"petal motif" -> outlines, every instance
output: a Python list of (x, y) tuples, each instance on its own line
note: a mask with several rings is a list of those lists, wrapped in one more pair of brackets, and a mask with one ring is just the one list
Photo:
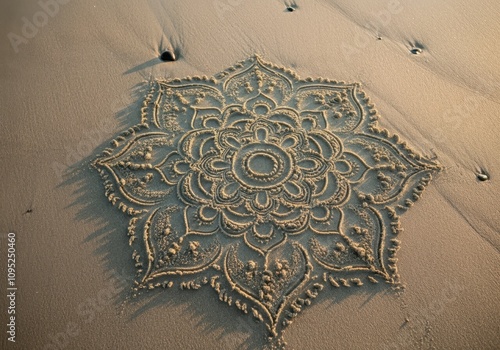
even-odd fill
[(181, 217), (182, 211), (174, 207), (166, 207), (155, 210), (149, 217), (144, 229), (144, 238), (146, 246), (149, 252), (147, 270), (143, 278), (143, 283), (163, 276), (183, 274), (194, 274), (207, 269), (221, 254), (221, 246), (215, 237), (205, 237), (185, 236), (184, 231), (188, 228), (179, 226), (178, 223), (182, 222)]
[(342, 152), (342, 143), (337, 137), (332, 134), (325, 131), (316, 130), (308, 133), (309, 149), (326, 160), (336, 159)]
[[(158, 84), (150, 95), (151, 97), (147, 100), (151, 106), (150, 111), (150, 120), (158, 129), (168, 131), (174, 126), (184, 129), (195, 126), (201, 125), (205, 125), (202, 118), (198, 114), (202, 111), (208, 109), (216, 111), (225, 104), (225, 99), (219, 90), (211, 86), (204, 84), (189, 84), (171, 81), (171, 82)], [(153, 92), (156, 92), (156, 96), (151, 96)], [(189, 121), (192, 121), (189, 125)]]
[(134, 134), (120, 146), (115, 151), (115, 153), (97, 160), (94, 164), (95, 167), (99, 168), (103, 175), (107, 173), (107, 177), (108, 181), (112, 181), (114, 189), (118, 189), (121, 194), (121, 199), (127, 202), (128, 206), (132, 207), (140, 205), (148, 206), (157, 204), (161, 202), (172, 192), (172, 188), (163, 182), (163, 172), (156, 166), (161, 164), (166, 155), (173, 150), (171, 144), (164, 133), (145, 133), (137, 135)]
[(279, 228), (275, 224), (274, 223), (267, 221), (269, 222), (262, 222), (252, 225), (250, 229), (245, 232), (245, 243), (251, 248), (260, 253), (264, 255), (285, 241), (286, 237), (285, 232)]
[(167, 155), (163, 162), (162, 162), (156, 167), (161, 173), (165, 182), (169, 185), (176, 185), (180, 178), (190, 170), (190, 163), (185, 160), (176, 150)]
[(429, 175), (429, 171), (425, 171), (426, 164), (417, 159), (407, 156), (403, 150), (397, 147), (386, 140), (372, 135), (357, 135), (350, 139), (346, 146), (350, 153), (355, 153), (358, 158), (361, 159), (368, 168), (363, 178), (367, 179), (357, 186), (359, 193), (375, 203), (386, 204), (399, 201), (404, 197), (408, 187), (416, 186)]
[(318, 155), (319, 154), (303, 152), (304, 158), (298, 161), (297, 164), (305, 178), (310, 179), (317, 179), (322, 177), (329, 169), (329, 164), (322, 156)]
[(324, 204), (335, 205), (339, 205), (346, 201), (349, 195), (350, 189), (348, 182), (341, 176), (333, 172), (329, 172), (325, 176), (315, 183), (316, 189), (312, 196), (315, 204), (315, 206)]
[(221, 127), (222, 121), (222, 111), (217, 108), (209, 107), (207, 108), (196, 108), (194, 114), (192, 118), (191, 127), (193, 129), (217, 129)]
[(296, 203), (297, 205), (302, 204), (309, 203), (311, 200), (312, 192), (309, 185), (306, 183), (292, 180), (287, 182), (283, 185), (284, 191), (284, 199), (289, 203)]
[(185, 203), (191, 205), (196, 205), (203, 204), (210, 205), (212, 202), (212, 197), (210, 191), (212, 184), (200, 173), (196, 173), (190, 172), (183, 177), (179, 182), (178, 187), (178, 191), (180, 199)]
[(216, 132), (210, 129), (201, 129), (197, 130), (194, 130), (184, 135), (179, 142), (178, 153), (188, 161), (192, 163), (196, 162), (202, 158), (208, 153), (213, 152), (217, 152), (217, 144), (215, 140)]
[(230, 287), (243, 297), (254, 302), (262, 311), (265, 316), (265, 321), (269, 326), (271, 333), (276, 335), (279, 326), (278, 322), (286, 309), (299, 294), (306, 283), (310, 280), (312, 267), (309, 262), (308, 255), (303, 247), (297, 244), (293, 245), (289, 243), (270, 254), (268, 259), (274, 263), (268, 264), (266, 260), (258, 256), (254, 257), (250, 260), (242, 260), (240, 256), (244, 257), (250, 254), (239, 247), (232, 247), (226, 255), (224, 265), (228, 278)]
[(314, 233), (323, 235), (327, 235), (338, 234), (340, 231), (343, 224), (343, 213), (340, 209), (326, 205), (321, 205), (314, 207), (311, 211), (311, 218), (309, 222), (310, 228)]
[(275, 101), (264, 94), (260, 92), (260, 94), (253, 98), (249, 99), (243, 104), (243, 109), (253, 112), (253, 115), (257, 117), (263, 116), (267, 115), (277, 107)]
[(309, 84), (304, 86), (299, 87), (295, 96), (298, 108), (304, 114), (319, 112), (323, 115), (318, 121), (326, 121), (326, 129), (338, 132), (348, 132), (352, 131), (358, 127), (362, 121), (363, 117), (363, 111), (356, 97), (356, 85), (330, 84)]
[(355, 154), (348, 152), (344, 152), (342, 157), (339, 158), (335, 163), (335, 169), (345, 178), (351, 183), (356, 183), (363, 179), (365, 174), (369, 168), (362, 159)]
[(380, 214), (374, 209), (361, 206), (351, 206), (340, 224), (338, 232), (330, 232), (326, 235), (322, 232), (311, 240), (310, 244), (313, 257), (325, 268), (335, 271), (347, 271), (354, 270), (377, 271), (378, 274), (388, 277), (387, 270), (380, 253), (384, 243), (385, 235), (382, 218)]
[(241, 185), (237, 182), (228, 182), (230, 183), (221, 182), (217, 187), (214, 199), (214, 202), (221, 205), (227, 205), (232, 206), (241, 202), (242, 198), (240, 193)]
[[(289, 98), (293, 88), (291, 79), (284, 73), (278, 71), (258, 58), (256, 58), (249, 66), (242, 69), (242, 71), (233, 75), (226, 80), (223, 85), (223, 91), (236, 102), (241, 103), (257, 96), (262, 93), (266, 94), (280, 105)], [(222, 74), (227, 76), (227, 73)]]
[(222, 126), (221, 131), (228, 129), (234, 129), (238, 131), (245, 130), (247, 125), (251, 123), (255, 118), (242, 106), (230, 105), (224, 109), (223, 114)]
[(186, 233), (190, 235), (213, 235), (219, 231), (219, 227), (220, 213), (216, 209), (211, 207), (208, 205), (204, 205), (197, 208), (192, 206), (186, 206), (184, 210), (184, 218), (183, 218), (186, 228)]

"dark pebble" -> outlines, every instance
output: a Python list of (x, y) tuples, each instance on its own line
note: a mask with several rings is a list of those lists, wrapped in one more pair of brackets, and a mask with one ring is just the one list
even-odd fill
[(160, 57), (161, 60), (166, 62), (171, 61), (175, 61), (176, 59), (174, 52), (166, 51), (162, 53)]
[(421, 54), (422, 53), (422, 49), (418, 48), (414, 48), (410, 50), (411, 53), (415, 55)]
[(480, 181), (485, 181), (489, 180), (489, 176), (488, 175), (484, 173), (481, 173), (477, 175), (477, 179)]

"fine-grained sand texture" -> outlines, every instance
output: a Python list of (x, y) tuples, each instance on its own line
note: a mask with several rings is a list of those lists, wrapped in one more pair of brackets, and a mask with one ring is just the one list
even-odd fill
[[(127, 1), (10, 0), (0, 2), (0, 178), (0, 257), (2, 349), (259, 349), (286, 340), (288, 349), (497, 349), (500, 345), (500, 275), (499, 138), (500, 46), (496, 44), (500, 30), (499, 1), (320, 0), (272, 1), (267, 0)], [(15, 343), (8, 341), (7, 254), (8, 231), (16, 233)]]
[(305, 306), (309, 305), (327, 285), (332, 288), (357, 287), (382, 281), (399, 286), (396, 254), (401, 242), (396, 238), (401, 230), (399, 216), (415, 203), (439, 166), (410, 150), (404, 141), (377, 126), (377, 111), (357, 85), (322, 79), (301, 79), (292, 72), (255, 57), (239, 63), (213, 78), (195, 77), (154, 82), (143, 104), (140, 123), (129, 128), (112, 141), (112, 145), (93, 163), (104, 180), (105, 195), (111, 203), (130, 216), (128, 235), (138, 270), (132, 296), (136, 297), (141, 291), (177, 285), (182, 289), (197, 289), (208, 284), (217, 292), (220, 300), (241, 310), (266, 324), (269, 341), (280, 347), (286, 344), (281, 337), (281, 330), (295, 319)]

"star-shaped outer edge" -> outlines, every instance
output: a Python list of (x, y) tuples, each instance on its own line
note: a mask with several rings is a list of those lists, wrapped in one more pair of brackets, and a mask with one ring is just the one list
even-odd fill
[[(135, 247), (133, 258), (136, 263), (138, 278), (133, 289), (135, 295), (142, 290), (160, 287), (171, 287), (174, 283), (173, 276), (181, 277), (180, 287), (184, 289), (196, 289), (205, 284), (211, 285), (219, 295), (219, 299), (229, 304), (233, 303), (245, 313), (250, 312), (258, 320), (265, 320), (271, 338), (276, 338), (284, 327), (291, 323), (304, 306), (309, 304), (328, 283), (335, 288), (339, 288), (363, 285), (364, 278), (373, 283), (379, 283), (379, 278), (393, 284), (397, 283), (399, 278), (396, 265), (396, 253), (400, 246), (400, 241), (395, 237), (402, 231), (399, 221), (399, 216), (414, 204), (430, 181), (433, 174), (442, 169), (436, 161), (427, 159), (414, 152), (397, 136), (378, 126), (378, 114), (373, 105), (357, 83), (352, 84), (321, 78), (311, 78), (301, 79), (291, 70), (264, 61), (256, 55), (210, 78), (205, 76), (165, 81), (151, 81), (151, 89), (142, 104), (139, 123), (129, 128), (111, 141), (111, 147), (106, 148), (92, 164), (103, 178), (106, 196), (113, 205), (131, 217), (128, 232), (130, 245)], [(198, 268), (154, 274), (153, 269), (154, 254), (148, 236), (153, 217), (158, 209), (152, 210), (150, 206), (158, 204), (160, 201), (148, 203), (130, 197), (106, 162), (124, 152), (131, 142), (145, 132), (152, 136), (164, 137), (170, 135), (160, 128), (159, 113), (161, 94), (166, 86), (174, 88), (192, 84), (204, 86), (220, 92), (230, 76), (249, 69), (254, 65), (273, 74), (278, 74), (288, 80), (291, 92), (294, 85), (301, 84), (312, 86), (335, 86), (345, 89), (360, 115), (360, 120), (352, 130), (361, 130), (361, 133), (383, 144), (420, 169), (409, 186), (413, 190), (399, 194), (389, 205), (378, 201), (374, 196), (359, 193), (357, 197), (362, 207), (378, 218), (381, 238), (379, 242), (379, 268), (363, 269), (350, 266), (346, 269), (336, 269), (311, 256), (303, 246), (295, 243), (294, 246), (304, 259), (305, 272), (300, 286), (284, 297), (283, 303), (276, 311), (272, 311), (234, 283), (227, 269), (227, 263), (234, 246), (224, 255), (220, 246), (215, 250), (210, 264)], [(326, 272), (315, 276), (312, 266), (313, 262), (332, 271), (336, 271), (335, 275)], [(250, 309), (241, 301), (230, 296), (234, 292), (254, 304)], [(206, 270), (212, 271), (210, 277), (192, 278), (198, 273)], [(138, 229), (142, 229), (142, 240), (137, 235)], [(221, 280), (224, 274), (228, 283)], [(163, 277), (169, 278), (159, 281)]]

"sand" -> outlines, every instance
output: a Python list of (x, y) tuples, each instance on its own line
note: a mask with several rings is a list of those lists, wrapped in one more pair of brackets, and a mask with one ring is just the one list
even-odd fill
[[(4, 37), (1, 47), (1, 156), (3, 161), (0, 218), (2, 273), (7, 276), (8, 231), (16, 234), (15, 344), (4, 331), (1, 348), (82, 349), (90, 348), (257, 349), (265, 346), (276, 315), (280, 321), (276, 339), (282, 334), (289, 348), (460, 349), (496, 349), (500, 344), (498, 283), (500, 214), (496, 203), (500, 122), (497, 117), (500, 87), (497, 38), (500, 9), (498, 3), (375, 1), (353, 4), (348, 1), (272, 2), (214, 1), (177, 4), (165, 1), (85, 3), (49, 0), (36, 3), (26, 1), (2, 3), (0, 27)], [(320, 79), (326, 90), (359, 89), (346, 104), (361, 104), (351, 117), (379, 115), (377, 137), (374, 148), (404, 149), (403, 155), (413, 154), (432, 177), (430, 182), (424, 173), (412, 183), (392, 184), (403, 190), (389, 206), (397, 211), (397, 257), (389, 255), (389, 239), (375, 272), (355, 271), (354, 258), (370, 264), (370, 255), (360, 256), (359, 249), (373, 243), (382, 233), (370, 227), (383, 227), (391, 235), (390, 212), (375, 198), (331, 194), (323, 198), (310, 187), (292, 181), (291, 164), (308, 154), (302, 145), (295, 152), (287, 151), (288, 141), (309, 137), (321, 139), (317, 162), (342, 169), (341, 157), (359, 137), (353, 133), (371, 134), (369, 122), (322, 128), (332, 134), (324, 138), (302, 124), (292, 124), (290, 137), (280, 139), (278, 148), (272, 125), (255, 127), (253, 136), (234, 134), (236, 141), (246, 137), (268, 146), (233, 156), (252, 171), (234, 174), (236, 184), (257, 186), (264, 177), (282, 191), (305, 193), (346, 212), (346, 202), (383, 213), (382, 225), (361, 226), (353, 210), (340, 221), (332, 211), (332, 227), (350, 238), (352, 226), (369, 231), (364, 241), (326, 239), (310, 245), (301, 226), (288, 226), (278, 241), (265, 224), (257, 228), (261, 241), (240, 234), (237, 226), (219, 237), (220, 247), (208, 244), (213, 234), (179, 243), (179, 249), (208, 268), (189, 276), (153, 275), (159, 267), (148, 265), (148, 248), (140, 244), (148, 226), (164, 232), (198, 225), (191, 211), (183, 217), (162, 208), (150, 217), (159, 201), (169, 195), (155, 177), (148, 180), (147, 169), (128, 169), (146, 172), (140, 178), (152, 186), (144, 193), (136, 180), (112, 178), (120, 200), (110, 200), (99, 171), (135, 137), (163, 128), (161, 135), (135, 140), (131, 156), (151, 164), (168, 149), (173, 160), (190, 158), (179, 150), (179, 144), (195, 145), (206, 125), (168, 123), (170, 119), (152, 111), (147, 97), (157, 97), (158, 87), (185, 82), (172, 80), (198, 76), (202, 79), (188, 83), (216, 87), (224, 100), (213, 97), (208, 103), (223, 108), (231, 93), (220, 85), (229, 78), (217, 75), (238, 63), (262, 57), (262, 65), (289, 78), (294, 89), (311, 83), (300, 78)], [(258, 301), (250, 292), (262, 287), (244, 283), (246, 276), (266, 276), (259, 258), (271, 251), (270, 260), (285, 259), (291, 267), (283, 278), (283, 266), (267, 268), (282, 278), (270, 287), (273, 301)], [(361, 185), (330, 176), (339, 188), (360, 188), (368, 194), (396, 181), (391, 172), (379, 177), (365, 174)], [(177, 190), (178, 179), (164, 178), (170, 182), (172, 200), (186, 212), (200, 209), (200, 198)], [(299, 315), (281, 331), (284, 314), (274, 300), (290, 302), (302, 298)], [(256, 198), (243, 191), (255, 213), (266, 210), (272, 186), (263, 186)], [(194, 230), (218, 229), (209, 205), (195, 215), (204, 216), (207, 224)], [(275, 95), (270, 99), (291, 108), (292, 119), (307, 107), (282, 101)], [(307, 212), (312, 205), (303, 196), (291, 206)], [(149, 257), (176, 247), (162, 239), (169, 247), (150, 246)], [(341, 273), (316, 274), (320, 268), (333, 269), (331, 264), (347, 268)], [(174, 51), (177, 61), (165, 62), (158, 58), (166, 50)], [(336, 260), (317, 246), (323, 244), (338, 252)], [(150, 128), (121, 133), (153, 119)], [(165, 262), (177, 272), (186, 259)], [(184, 108), (191, 109), (199, 96), (190, 96)], [(364, 154), (360, 142), (350, 152), (355, 155)], [(303, 184), (323, 181), (319, 172)], [(233, 240), (240, 242), (239, 251), (228, 247)], [(182, 162), (164, 162), (180, 170)], [(9, 315), (4, 311), (0, 319), (7, 325)], [(236, 194), (229, 186), (220, 194)], [(293, 240), (307, 249), (293, 248)], [(377, 223), (377, 215), (371, 210), (371, 220)], [(234, 222), (244, 226), (242, 217)]]

